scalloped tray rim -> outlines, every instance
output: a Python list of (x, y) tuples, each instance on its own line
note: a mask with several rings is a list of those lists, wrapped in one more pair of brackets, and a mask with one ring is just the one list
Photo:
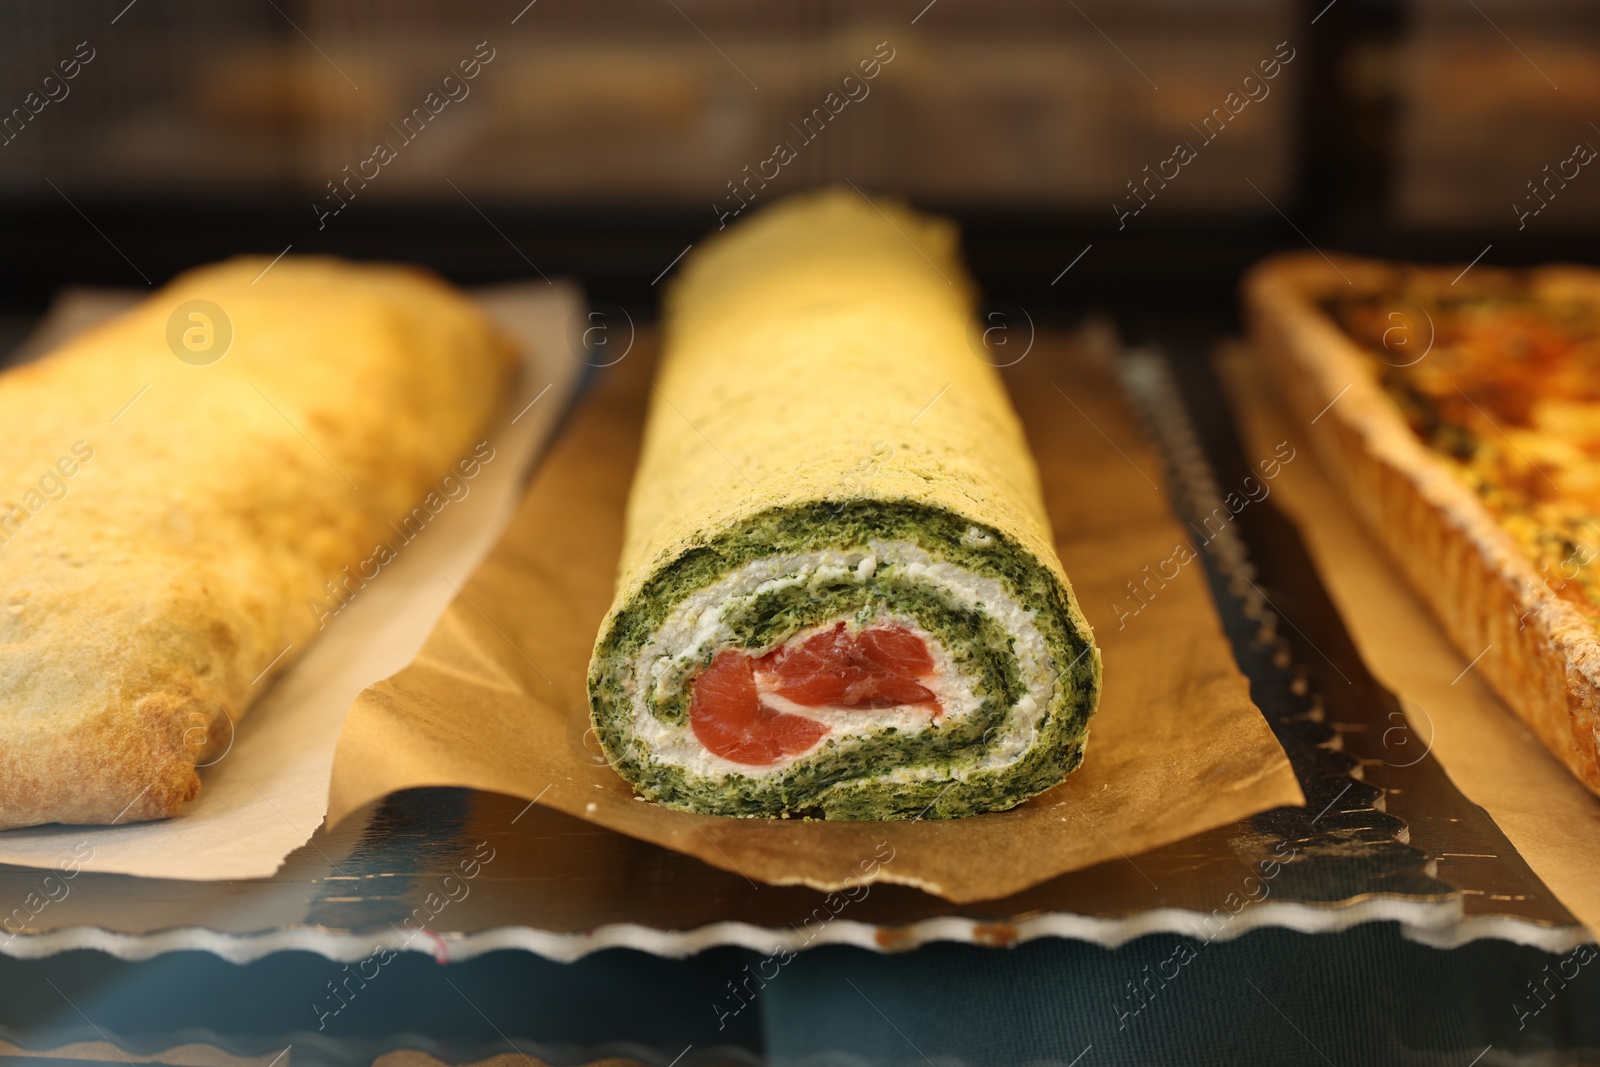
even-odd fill
[(632, 923), (607, 924), (584, 932), (556, 932), (516, 926), (495, 927), (468, 934), (427, 931), (428, 938), (405, 937), (397, 928), (369, 933), (339, 932), (309, 927), (286, 927), (254, 934), (229, 934), (198, 927), (181, 927), (141, 935), (115, 932), (96, 927), (73, 927), (40, 934), (20, 934), (0, 945), (0, 954), (19, 959), (38, 959), (73, 950), (95, 950), (129, 961), (150, 959), (169, 952), (206, 951), (239, 965), (282, 951), (310, 951), (337, 962), (357, 962), (379, 950), (424, 952), (443, 962), (461, 962), (495, 950), (520, 950), (566, 964), (595, 952), (622, 947), (666, 958), (684, 958), (714, 947), (735, 946), (762, 952), (797, 951), (825, 944), (848, 945), (883, 953), (907, 951), (937, 941), (1000, 947), (1050, 937), (1098, 944), (1113, 949), (1135, 938), (1164, 933), (1226, 942), (1256, 929), (1277, 927), (1308, 934), (1337, 933), (1370, 922), (1397, 922), (1406, 939), (1440, 949), (1455, 948), (1480, 939), (1499, 939), (1557, 954), (1597, 939), (1582, 925), (1549, 925), (1509, 916), (1463, 916), (1459, 900), (1415, 901), (1374, 895), (1351, 903), (1323, 906), (1294, 902), (1267, 902), (1242, 909), (1210, 938), (1203, 938), (1201, 922), (1215, 914), (1168, 906), (1114, 919), (1051, 911), (1011, 922), (942, 915), (897, 928), (838, 918), (810, 934), (799, 928), (774, 929), (743, 922), (717, 922), (686, 930), (663, 930)]

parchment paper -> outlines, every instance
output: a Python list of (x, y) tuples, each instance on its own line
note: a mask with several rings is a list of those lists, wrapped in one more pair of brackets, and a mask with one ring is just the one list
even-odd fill
[(444, 616), (412, 666), (361, 694), (347, 719), (336, 756), (330, 806), (332, 822), (397, 789), (426, 785), (463, 785), (524, 797), (762, 882), (831, 889), (875, 880), (909, 884), (958, 902), (998, 898), (1070, 870), (1138, 853), (1303, 798), (1287, 760), (1246, 692), (1196, 563), (1186, 568), (1120, 630), (1113, 605), (1129, 596), (1124, 585), (1168, 557), (1185, 538), (1156, 483), (1161, 467), (1133, 428), (1106, 359), (1059, 335), (1042, 338), (1028, 357), (1005, 372), (1041, 468), (1060, 555), (1104, 651), (1104, 695), (1083, 766), (1063, 785), (1013, 810), (954, 821), (855, 823), (697, 817), (636, 799), (590, 738), (583, 680), (597, 629), (612, 595), (626, 495), (637, 455), (652, 368), (651, 346), (642, 343), (587, 397), (542, 464), (510, 529)]
[[(334, 747), (350, 702), (363, 688), (408, 664), (457, 590), (488, 551), (514, 511), (532, 459), (555, 426), (583, 369), (568, 345), (568, 325), (581, 300), (574, 286), (539, 282), (475, 293), (486, 310), (525, 348), (524, 373), (504, 409), (483, 433), (497, 451), (459, 501), (451, 501), (384, 571), (381, 579), (366, 586), (237, 725), (231, 749), (202, 773), (201, 795), (175, 819), (110, 827), (40, 827), (0, 832), (0, 863), (50, 868), (76, 860), (84, 870), (197, 880), (222, 880), (271, 876), (290, 852), (304, 845), (325, 818)], [(35, 355), (73, 331), (125, 308), (140, 295), (100, 291), (65, 296), (40, 328), (41, 338), (24, 343), (25, 355)]]
[[(1563, 905), (1593, 932), (1600, 929), (1600, 800), (1577, 781), (1473, 671), (1467, 670), (1469, 658), (1455, 648), (1323, 471), (1314, 464), (1296, 464), (1274, 483), (1274, 498), (1297, 525), (1322, 578), (1371, 674), (1399, 697), (1417, 737), (1432, 738), (1431, 751), (1460, 791), (1485, 810)], [(1285, 439), (1312, 455), (1301, 429), (1282, 417), (1286, 407), (1275, 395), (1266, 371), (1240, 348), (1223, 353), (1217, 364), (1244, 437), (1247, 454), (1269, 454), (1272, 443)]]

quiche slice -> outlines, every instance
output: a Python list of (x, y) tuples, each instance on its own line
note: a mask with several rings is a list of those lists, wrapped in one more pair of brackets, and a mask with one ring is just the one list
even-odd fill
[(1569, 266), (1516, 271), (1427, 267), (1309, 254), (1274, 258), (1252, 270), (1243, 287), (1252, 334), (1336, 482), (1458, 646), (1506, 703), (1590, 789), (1600, 793), (1600, 634), (1600, 271)]

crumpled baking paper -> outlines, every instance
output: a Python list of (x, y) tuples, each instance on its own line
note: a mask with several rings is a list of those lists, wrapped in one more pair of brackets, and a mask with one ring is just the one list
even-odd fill
[(858, 823), (695, 816), (639, 800), (606, 763), (589, 731), (584, 677), (598, 626), (611, 600), (627, 493), (636, 460), (653, 367), (650, 346), (642, 343), (585, 398), (541, 465), (512, 525), (448, 609), (411, 666), (361, 694), (346, 721), (334, 763), (330, 823), (393, 791), (416, 786), (467, 786), (523, 797), (764, 883), (832, 889), (876, 881), (907, 884), (956, 902), (998, 898), (1071, 870), (1135, 855), (1271, 808), (1305, 802), (1285, 755), (1247, 694), (1197, 563), (1158, 586), (1135, 616), (1128, 586), (1189, 542), (1159, 487), (1161, 465), (1134, 427), (1106, 357), (1093, 346), (1059, 334), (1042, 337), (1026, 359), (1004, 371), (1039, 464), (1059, 553), (1104, 653), (1104, 693), (1083, 764), (1064, 784), (1009, 811), (956, 820)]

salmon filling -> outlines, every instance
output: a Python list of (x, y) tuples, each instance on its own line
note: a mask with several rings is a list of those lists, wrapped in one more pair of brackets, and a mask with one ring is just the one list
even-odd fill
[(723, 650), (693, 681), (689, 716), (696, 739), (712, 754), (742, 765), (767, 766), (811, 750), (833, 731), (823, 719), (779, 709), (772, 698), (803, 707), (839, 711), (917, 706), (936, 718), (942, 710), (938, 697), (923, 682), (936, 674), (935, 662), (922, 638), (902, 626), (875, 626), (851, 633), (843, 621), (805, 638), (796, 638), (758, 658), (736, 650)]

